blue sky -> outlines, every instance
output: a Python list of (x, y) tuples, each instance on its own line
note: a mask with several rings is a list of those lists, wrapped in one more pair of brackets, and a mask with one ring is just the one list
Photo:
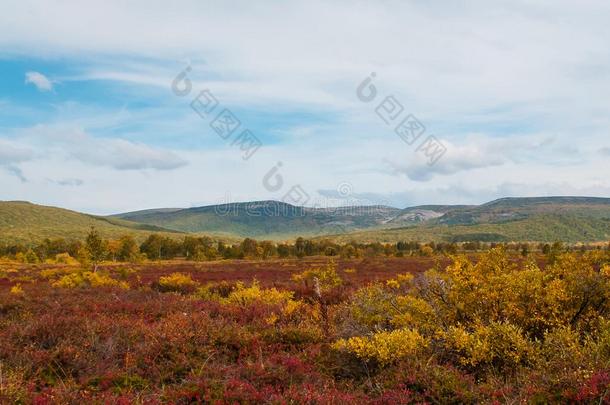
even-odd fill
[[(610, 196), (608, 175), (610, 111), (610, 53), (608, 49), (610, 5), (604, 1), (566, 2), (467, 2), (460, 7), (414, 1), (346, 2), (222, 2), (179, 1), (168, 6), (161, 3), (108, 1), (103, 3), (14, 1), (4, 7), (12, 12), (0, 14), (0, 200), (25, 200), (101, 214), (156, 207), (184, 207), (235, 201), (285, 198), (297, 187), (308, 196), (292, 202), (309, 205), (386, 204), (402, 207), (430, 203), (479, 203), (505, 196), (570, 195)], [(209, 89), (220, 103), (214, 114), (227, 107), (241, 122), (241, 127), (226, 141), (209, 128), (211, 119), (201, 119), (189, 105), (202, 89)], [(397, 120), (388, 125), (374, 111), (388, 95), (405, 107), (398, 120), (411, 113), (425, 126), (425, 134), (410, 146), (393, 133)], [(234, 138), (248, 128), (263, 145), (246, 161)], [(418, 146), (432, 134), (445, 151), (433, 165)], [(370, 103), (358, 99), (356, 89), (373, 71), (377, 97)], [(172, 91), (172, 81), (188, 66), (192, 91), (181, 98)], [(281, 188), (272, 191), (263, 179), (280, 161)]]

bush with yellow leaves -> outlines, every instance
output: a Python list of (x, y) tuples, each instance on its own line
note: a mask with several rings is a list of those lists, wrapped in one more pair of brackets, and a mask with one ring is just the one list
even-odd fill
[(54, 263), (59, 264), (73, 265), (77, 265), (80, 263), (68, 253), (60, 253), (56, 255), (54, 259)]
[(160, 277), (158, 282), (152, 286), (162, 292), (175, 292), (185, 294), (191, 293), (195, 291), (199, 285), (198, 281), (193, 280), (190, 274), (176, 272), (169, 275)]
[(310, 287), (314, 285), (314, 280), (318, 280), (321, 291), (327, 291), (342, 284), (342, 280), (336, 270), (336, 264), (331, 260), (325, 267), (309, 269), (292, 277), (293, 280), (297, 282), (303, 282), (306, 286)]
[(24, 295), (24, 291), (20, 283), (18, 283), (13, 286), (12, 286), (10, 290), (10, 294), (17, 295), (19, 296)]
[(388, 280), (385, 284), (378, 283), (359, 289), (353, 294), (349, 303), (344, 309), (344, 326), (352, 332), (365, 333), (379, 330), (409, 328), (416, 327), (423, 331), (432, 333), (437, 330), (439, 325), (432, 307), (424, 300), (408, 292), (402, 294), (397, 290), (411, 283), (411, 276)]
[(387, 365), (410, 356), (412, 356), (428, 346), (428, 341), (415, 330), (407, 329), (398, 329), (393, 331), (386, 331), (378, 332), (366, 337), (355, 337), (339, 340), (332, 345), (335, 350), (346, 351), (365, 361), (375, 361), (382, 365)]
[(128, 283), (111, 278), (109, 275), (98, 272), (84, 271), (75, 271), (77, 272), (72, 272), (61, 277), (56, 281), (52, 282), (52, 287), (65, 288), (76, 288), (89, 287), (93, 288), (100, 287), (116, 287), (124, 289), (129, 289)]
[(293, 299), (293, 292), (287, 291), (280, 291), (275, 288), (267, 289), (261, 288), (257, 280), (255, 280), (250, 286), (246, 286), (241, 282), (236, 283), (235, 289), (225, 298), (220, 301), (229, 304), (248, 305), (254, 303), (260, 303), (270, 305), (283, 305)]
[(453, 355), (457, 356), (459, 364), (475, 370), (478, 368), (491, 367), (501, 371), (513, 370), (518, 366), (530, 363), (535, 357), (535, 346), (523, 336), (521, 329), (508, 323), (501, 323), (493, 322), (488, 325), (477, 325), (470, 330), (457, 326), (450, 326), (447, 332), (442, 332), (437, 335), (442, 342), (445, 350)]
[(41, 278), (49, 280), (58, 278), (61, 276), (73, 273), (76, 270), (65, 267), (56, 267), (54, 268), (49, 268), (41, 270), (39, 274)]
[(364, 334), (375, 330), (386, 329), (391, 326), (391, 321), (396, 312), (395, 302), (396, 296), (387, 288), (378, 283), (359, 289), (353, 294), (349, 303), (345, 309), (346, 315), (344, 316), (346, 324), (345, 327), (353, 332)]
[[(385, 345), (371, 336), (407, 330), (416, 332), (430, 343), (429, 348), (439, 358), (479, 375), (490, 370), (507, 374), (516, 372), (520, 367), (536, 367), (559, 370), (572, 367), (571, 362), (576, 361), (582, 364), (604, 364), (601, 359), (610, 359), (610, 325), (605, 319), (610, 318), (610, 267), (601, 254), (558, 254), (553, 263), (542, 268), (532, 259), (521, 262), (511, 259), (502, 248), (495, 248), (473, 260), (465, 256), (455, 256), (452, 263), (444, 269), (437, 268), (427, 271), (416, 284), (410, 275), (397, 277), (382, 283), (371, 284), (356, 291), (341, 312), (342, 323), (338, 329), (339, 335), (349, 339), (337, 342), (337, 347), (349, 347), (360, 353), (359, 358), (366, 359), (365, 353), (373, 353), (372, 344)], [(383, 357), (370, 355), (368, 358)]]

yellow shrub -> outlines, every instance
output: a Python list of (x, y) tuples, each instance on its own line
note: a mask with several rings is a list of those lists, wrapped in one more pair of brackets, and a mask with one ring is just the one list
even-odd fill
[(10, 289), (10, 293), (16, 295), (22, 295), (24, 294), (24, 290), (22, 288), (20, 283), (16, 284)]
[(122, 282), (112, 279), (110, 276), (92, 272), (85, 272), (84, 277), (91, 287), (96, 287), (115, 286), (126, 289), (128, 289), (128, 285), (126, 282)]
[(75, 271), (73, 270), (75, 269), (61, 268), (50, 268), (48, 269), (44, 269), (40, 271), (40, 276), (44, 279), (49, 279), (56, 278), (61, 275), (69, 274)]
[(74, 272), (63, 276), (56, 281), (52, 283), (52, 286), (60, 288), (96, 287), (117, 287), (125, 289), (129, 289), (129, 285), (125, 282), (118, 281), (105, 274), (90, 272), (89, 270), (84, 272)]
[(395, 296), (380, 284), (373, 284), (358, 290), (354, 293), (347, 308), (351, 320), (356, 323), (357, 329), (365, 328), (368, 330), (374, 330), (390, 326), (392, 317), (396, 314), (394, 303)]
[(160, 277), (158, 284), (161, 291), (166, 292), (180, 292), (185, 293), (194, 291), (199, 284), (197, 281), (193, 280), (190, 274), (178, 273), (172, 273), (171, 275), (165, 276)]
[(254, 281), (251, 286), (245, 287), (243, 283), (237, 283), (236, 289), (229, 294), (227, 298), (221, 300), (222, 302), (231, 304), (248, 305), (255, 302), (258, 302), (270, 305), (274, 305), (285, 304), (292, 299), (294, 293), (287, 291), (280, 291), (274, 288), (268, 289), (264, 289), (260, 287), (257, 281)]
[(296, 301), (291, 299), (286, 302), (284, 307), (282, 311), (282, 314), (287, 317), (289, 317), (303, 309), (304, 303), (301, 301)]
[(342, 284), (342, 280), (336, 272), (336, 266), (334, 262), (330, 262), (324, 268), (316, 268), (307, 270), (292, 277), (293, 281), (303, 282), (311, 286), (314, 282), (314, 278), (318, 280), (321, 290), (325, 291), (341, 285)]
[(473, 331), (468, 331), (461, 327), (450, 327), (447, 332), (439, 335), (445, 343), (446, 349), (458, 356), (460, 364), (474, 368), (481, 366), (494, 366), (498, 368), (513, 368), (518, 365), (527, 363), (533, 356), (534, 349), (530, 342), (523, 336), (519, 327), (506, 323), (494, 323), (487, 325), (477, 325)]
[(410, 285), (412, 282), (414, 278), (413, 274), (409, 273), (405, 273), (401, 274), (398, 274), (396, 278), (397, 281), (402, 285)]
[(397, 310), (397, 314), (392, 317), (391, 322), (394, 327), (401, 328), (412, 328), (416, 327), (421, 331), (429, 331), (431, 332), (436, 331), (439, 326), (436, 316), (432, 307), (424, 300), (411, 295), (397, 296), (395, 306)]
[(429, 246), (424, 246), (420, 249), (420, 253), (422, 256), (429, 257), (430, 257), (434, 255), (434, 249)]
[(604, 276), (605, 277), (610, 277), (610, 264), (605, 264), (600, 270), (600, 274)]
[(265, 319), (265, 321), (268, 325), (272, 326), (276, 324), (279, 319), (278, 315), (274, 313), (273, 312), (270, 316)]
[(386, 286), (393, 289), (398, 289), (400, 288), (400, 284), (397, 280), (393, 279), (390, 279), (386, 281)]
[(404, 329), (399, 330), (379, 332), (369, 337), (353, 337), (349, 339), (341, 339), (333, 344), (333, 349), (348, 351), (364, 361), (374, 360), (383, 365), (386, 365), (415, 354), (428, 345), (428, 341), (415, 330)]
[(67, 253), (61, 253), (56, 255), (54, 261), (58, 264), (76, 265), (79, 264), (77, 260), (73, 258)]
[[(541, 353), (544, 359), (550, 363), (562, 366), (573, 363), (580, 364), (584, 364), (585, 349), (581, 343), (579, 334), (574, 330), (569, 327), (561, 327), (547, 333), (541, 348)], [(600, 347), (598, 343), (597, 348)]]

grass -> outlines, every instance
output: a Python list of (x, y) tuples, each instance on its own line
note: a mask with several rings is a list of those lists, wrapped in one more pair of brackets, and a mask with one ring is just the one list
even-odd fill
[(96, 228), (104, 238), (117, 238), (126, 234), (131, 234), (139, 240), (143, 240), (152, 232), (160, 232), (173, 236), (181, 236), (177, 232), (165, 230), (159, 227), (135, 223), (119, 219), (94, 216), (59, 208), (38, 205), (27, 202), (13, 201), (9, 202), (0, 202), (0, 242), (22, 243), (39, 242), (46, 238), (63, 238), (71, 240), (77, 239), (83, 240), (92, 227)]
[(610, 218), (594, 218), (573, 214), (566, 215), (540, 214), (521, 220), (508, 221), (499, 223), (488, 223), (469, 225), (425, 225), (391, 229), (373, 230), (333, 236), (332, 238), (338, 242), (343, 243), (353, 240), (361, 242), (389, 242), (402, 240), (413, 241), (455, 242), (474, 240), (490, 242), (520, 241), (551, 242), (559, 240), (568, 243), (604, 241), (610, 239)]

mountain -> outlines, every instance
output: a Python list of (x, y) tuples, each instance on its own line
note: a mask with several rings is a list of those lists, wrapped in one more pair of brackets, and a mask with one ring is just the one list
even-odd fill
[(103, 217), (85, 214), (60, 208), (42, 206), (24, 202), (0, 202), (0, 241), (23, 242), (36, 242), (46, 238), (62, 237), (68, 239), (82, 239), (93, 225), (108, 239), (131, 233), (141, 240), (153, 231), (176, 237), (189, 233), (211, 235), (231, 241), (246, 237), (275, 240), (288, 240), (297, 237), (328, 237), (341, 241), (372, 241), (393, 242), (401, 240), (436, 241), (545, 241), (586, 242), (610, 240), (610, 198), (572, 197), (539, 197), (533, 198), (504, 198), (479, 205), (423, 205), (401, 209), (384, 206), (360, 206), (329, 208), (313, 208), (299, 207), (276, 201), (260, 201), (187, 208), (165, 208), (144, 210)]
[(270, 239), (289, 239), (299, 236), (310, 237), (331, 235), (339, 240), (377, 240), (381, 241), (412, 240), (457, 241), (479, 240), (488, 241), (525, 240), (547, 241), (562, 240), (573, 242), (606, 240), (610, 238), (610, 199), (586, 197), (535, 197), (531, 198), (503, 198), (480, 205), (424, 205), (400, 209), (384, 206), (362, 206), (331, 208), (303, 208), (276, 201), (264, 201), (218, 205), (184, 209), (163, 209), (139, 211), (114, 216), (122, 219), (184, 232), (203, 232), (236, 236)]
[(474, 206), (458, 208), (447, 211), (437, 222), (450, 225), (465, 225), (487, 223), (499, 223), (524, 219), (546, 214), (590, 217), (595, 218), (606, 218), (610, 209), (610, 199), (604, 198), (582, 197), (531, 197), (529, 198), (504, 198), (492, 201), (478, 206)]
[(307, 237), (348, 232), (358, 230), (382, 227), (395, 218), (401, 210), (396, 208), (381, 206), (360, 206), (329, 208), (313, 208), (299, 207), (276, 201), (257, 201), (254, 202), (235, 203), (174, 210), (155, 209), (119, 214), (112, 217), (135, 222), (152, 225), (183, 232), (202, 233), (271, 239), (281, 239), (292, 238), (298, 235)]
[(142, 239), (152, 232), (161, 232), (169, 234), (177, 234), (176, 231), (172, 231), (153, 225), (131, 222), (119, 219), (91, 215), (60, 208), (44, 206), (21, 201), (0, 201), (0, 242), (22, 243), (37, 242), (47, 238), (84, 239), (91, 227), (95, 227), (105, 238), (113, 238), (132, 233), (137, 239)]
[(423, 205), (403, 209), (395, 218), (388, 222), (389, 225), (397, 226), (401, 226), (424, 223), (443, 216), (450, 211), (470, 208), (475, 206), (457, 205)]
[(432, 206), (408, 208), (406, 212), (428, 212), (429, 219), (421, 222), (418, 226), (410, 226), (362, 231), (348, 235), (338, 235), (334, 238), (340, 241), (358, 240), (363, 241), (386, 241), (409, 240), (447, 242), (478, 241), (498, 242), (507, 241), (539, 241), (550, 242), (558, 240), (569, 242), (589, 242), (610, 240), (610, 198), (576, 197), (533, 197), (531, 198), (503, 198), (476, 206), (450, 206), (436, 207)]

